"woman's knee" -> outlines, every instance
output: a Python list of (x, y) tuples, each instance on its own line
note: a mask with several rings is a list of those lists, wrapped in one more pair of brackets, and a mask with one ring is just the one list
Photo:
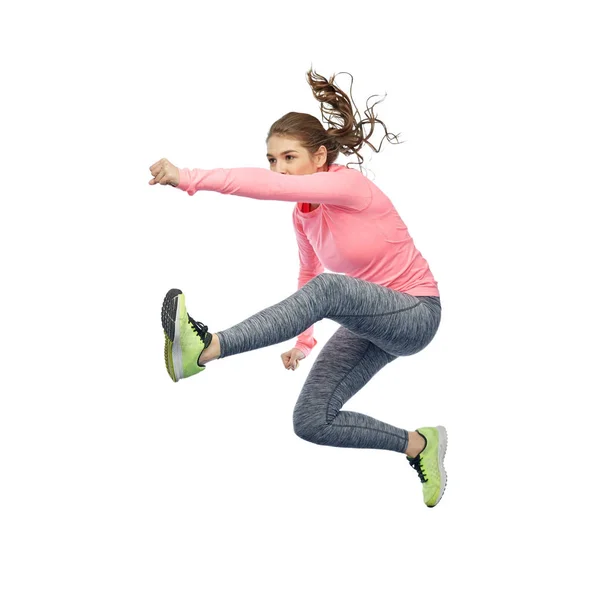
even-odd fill
[(319, 419), (316, 414), (304, 413), (295, 410), (293, 420), (293, 425), (295, 434), (302, 439), (313, 443), (324, 444), (331, 426), (324, 419)]

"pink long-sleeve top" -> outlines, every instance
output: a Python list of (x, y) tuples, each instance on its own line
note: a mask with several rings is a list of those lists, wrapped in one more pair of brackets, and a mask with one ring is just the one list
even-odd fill
[[(298, 243), (300, 267), (298, 281), (298, 289), (326, 269), (358, 278), (416, 296), (440, 296), (438, 287), (427, 262), (415, 246), (413, 240), (391, 201), (378, 187), (359, 171), (334, 162), (327, 171), (298, 176), (287, 176), (263, 168), (199, 169), (179, 169), (179, 188), (191, 195), (202, 190), (263, 200), (276, 200), (296, 203), (293, 213), (293, 223)], [(313, 324), (298, 337), (295, 346), (307, 356), (317, 344)], [(317, 208), (308, 212), (310, 204), (320, 204)]]

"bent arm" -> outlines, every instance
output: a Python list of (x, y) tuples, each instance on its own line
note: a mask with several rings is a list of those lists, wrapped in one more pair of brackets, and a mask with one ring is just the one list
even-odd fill
[[(295, 230), (298, 243), (298, 251), (300, 264), (300, 268), (298, 280), (298, 290), (312, 279), (318, 275), (324, 272), (324, 268), (300, 225), (295, 223)], [(309, 328), (300, 334), (294, 347), (302, 351), (306, 358), (317, 344), (317, 340), (314, 337), (314, 325), (311, 325)]]

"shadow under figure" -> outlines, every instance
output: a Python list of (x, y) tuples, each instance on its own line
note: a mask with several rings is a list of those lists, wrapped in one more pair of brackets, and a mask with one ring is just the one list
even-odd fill
[[(423, 500), (429, 508), (438, 505), (446, 487), (446, 474), (443, 463), (447, 442), (445, 427), (425, 427), (409, 432), (360, 413), (341, 409), (378, 371), (398, 357), (412, 355), (424, 349), (436, 335), (441, 319), (441, 304), (437, 283), (390, 199), (362, 173), (334, 162), (340, 153), (360, 155), (357, 150), (370, 139), (375, 122), (383, 125), (368, 108), (366, 120), (356, 121), (350, 98), (333, 83), (309, 70), (308, 79), (323, 114), (335, 115), (343, 123), (326, 130), (317, 118), (304, 113), (289, 112), (272, 125), (267, 136), (267, 158), (271, 169), (247, 168), (221, 169), (179, 169), (163, 158), (151, 166), (152, 184), (171, 185), (192, 195), (203, 190), (264, 200), (275, 200), (294, 203), (293, 222), (298, 243), (300, 266), (297, 292), (222, 332), (210, 333), (207, 326), (188, 315), (184, 294), (178, 289), (171, 289), (164, 298), (161, 317), (165, 338), (165, 365), (173, 382), (200, 373), (214, 360), (276, 344), (299, 336), (294, 348), (286, 354), (289, 365), (307, 357), (317, 343), (313, 336), (313, 325), (326, 317), (341, 325), (322, 349), (308, 375), (293, 412), (294, 432), (301, 438), (316, 444), (342, 447), (384, 449), (405, 454), (423, 484)], [(367, 136), (362, 125), (372, 125)]]

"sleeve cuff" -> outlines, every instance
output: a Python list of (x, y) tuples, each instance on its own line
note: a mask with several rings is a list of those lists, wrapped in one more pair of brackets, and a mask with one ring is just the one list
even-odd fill
[(294, 347), (304, 353), (305, 357), (306, 359), (310, 353), (311, 350), (306, 347), (306, 346), (299, 344), (298, 344)]
[(188, 192), (190, 186), (191, 180), (189, 169), (185, 168), (181, 168), (183, 169), (178, 169), (179, 175), (179, 184), (177, 185), (177, 189), (180, 189), (186, 192)]

